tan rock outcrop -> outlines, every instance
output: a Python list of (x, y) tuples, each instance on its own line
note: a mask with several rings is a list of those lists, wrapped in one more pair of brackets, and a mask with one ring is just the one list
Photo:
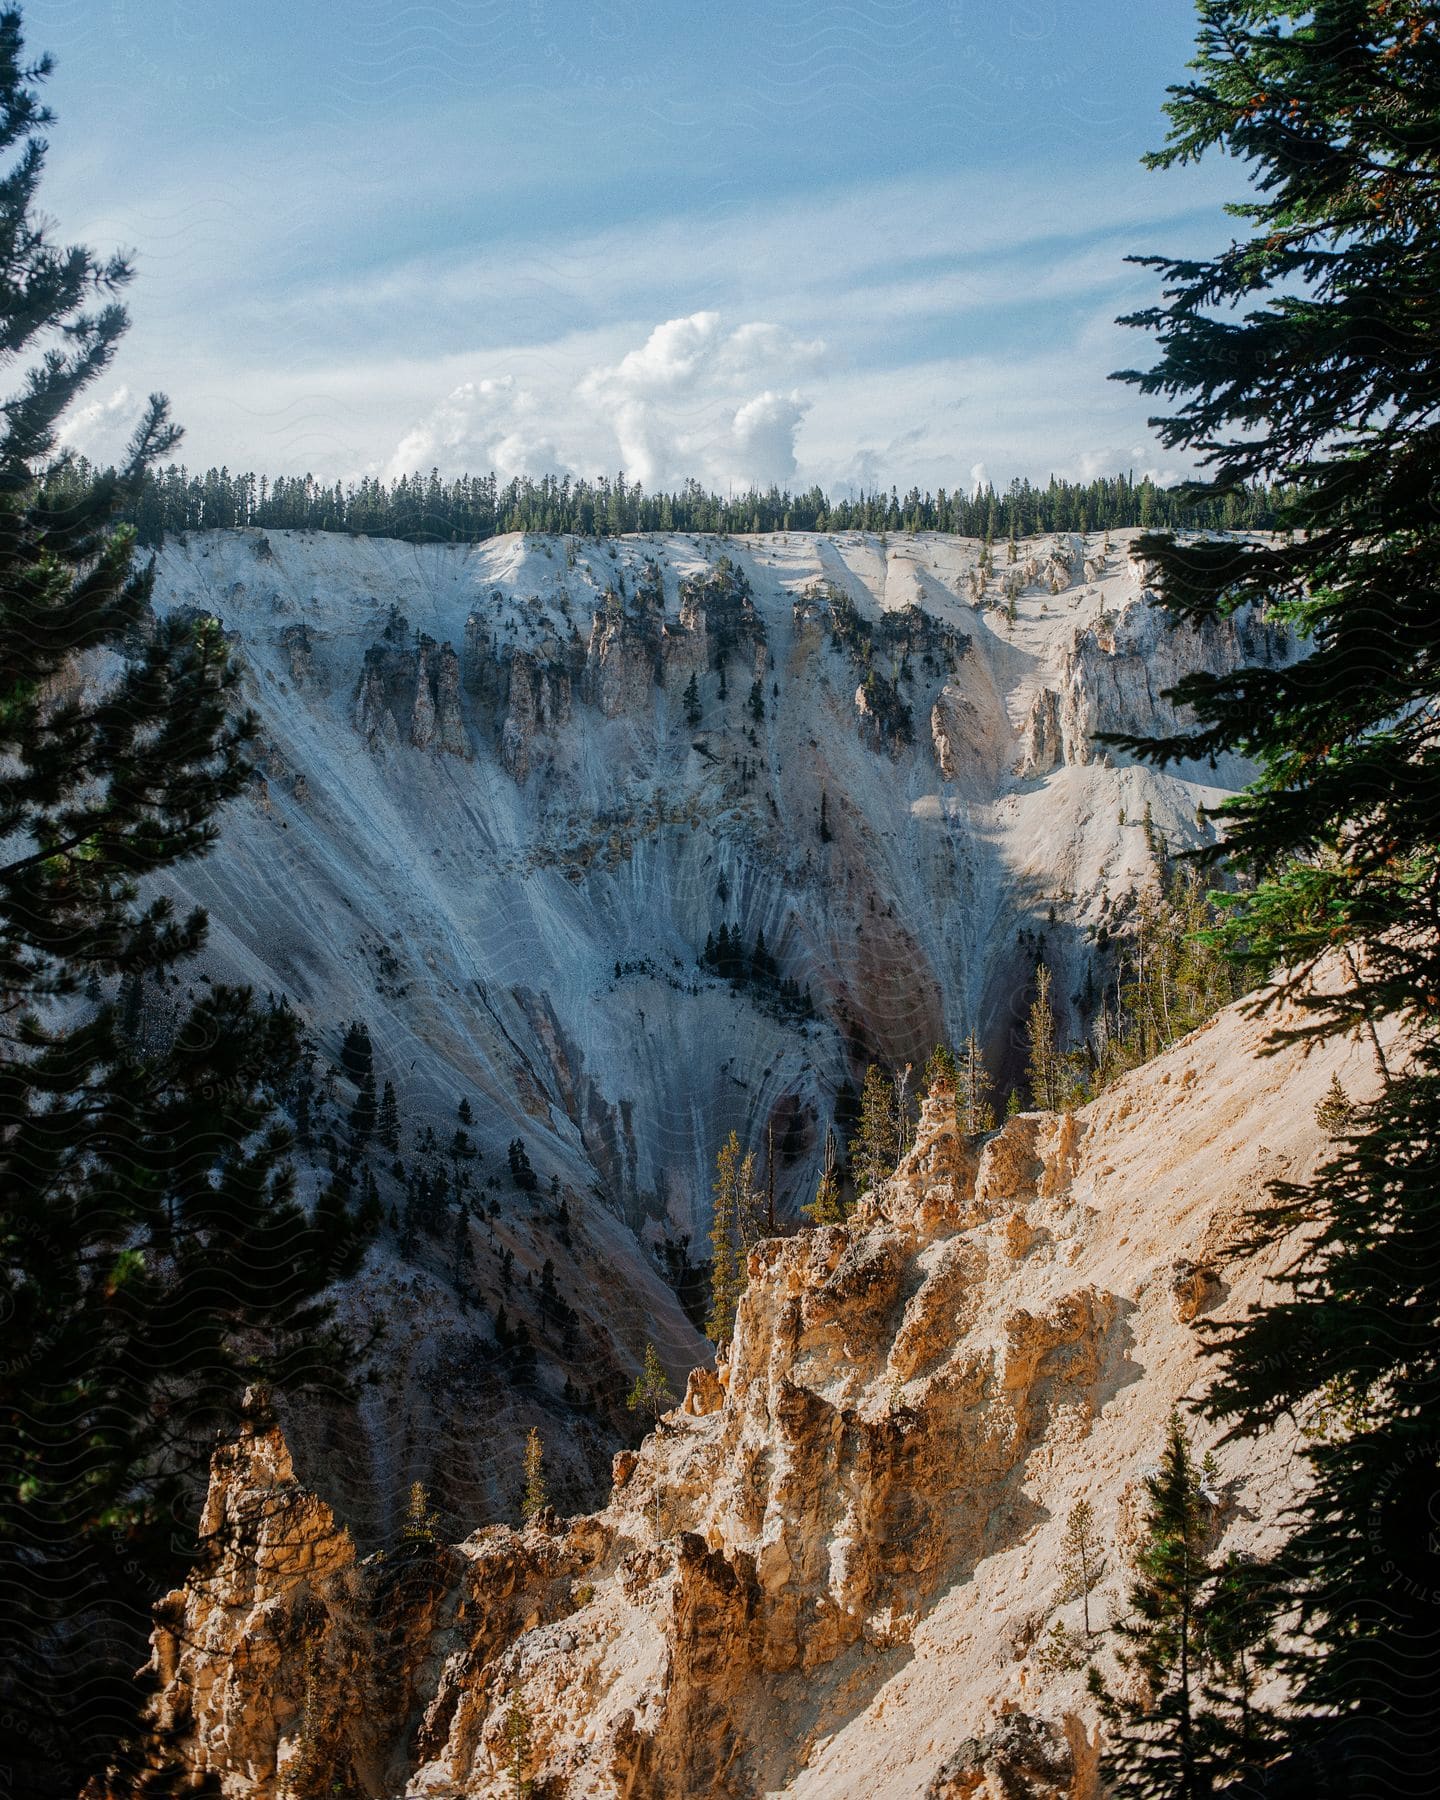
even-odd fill
[(1018, 771), (1024, 777), (1046, 774), (1059, 765), (1065, 755), (1061, 725), (1059, 695), (1051, 688), (1041, 688), (1036, 693), (1022, 733), (1022, 748)]
[(595, 612), (587, 654), (585, 681), (586, 694), (606, 717), (635, 716), (649, 709), (652, 703), (658, 665), (658, 629), (652, 620), (627, 614), (615, 603)]
[(433, 748), (468, 760), (471, 752), (461, 710), (461, 664), (454, 647), (423, 636), (416, 648), (404, 647), (389, 630), (384, 640), (367, 650), (356, 690), (353, 712), (353, 726), (371, 750), (398, 747), (402, 739), (421, 751)]
[(298, 685), (316, 683), (323, 688), (324, 684), (318, 681), (312, 634), (308, 626), (302, 623), (285, 626), (278, 635), (278, 640), (285, 654), (291, 678)]
[(931, 711), (930, 728), (936, 763), (944, 780), (982, 788), (996, 779), (1008, 752), (1010, 732), (998, 695), (981, 674), (974, 674), (966, 687), (946, 683)]
[[(1114, 1547), (1112, 1580), (1091, 1602), (1101, 1618), (1118, 1606), (1151, 1463), (1169, 1410), (1200, 1374), (1199, 1346), (1178, 1319), (1250, 1303), (1284, 1247), (1255, 1263), (1176, 1255), (1176, 1245), (1209, 1243), (1251, 1195), (1257, 1027), (1230, 1013), (1075, 1116), (1020, 1114), (976, 1148), (957, 1131), (950, 1095), (926, 1103), (912, 1148), (894, 1177), (866, 1197), (850, 1221), (756, 1244), (727, 1355), (690, 1379), (684, 1405), (615, 1465), (613, 1494), (602, 1513), (519, 1532), (493, 1525), (457, 1546), (408, 1547), (361, 1563), (327, 1506), (298, 1488), (279, 1432), (257, 1421), (238, 1444), (217, 1453), (205, 1518), (207, 1561), (157, 1614), (151, 1720), (157, 1765), (217, 1777), (226, 1795), (266, 1800), (301, 1750), (362, 1795), (506, 1793), (508, 1707), (524, 1696), (537, 1791), (608, 1799), (760, 1794), (1089, 1797), (1097, 1793), (1097, 1727), (1079, 1676), (1038, 1665), (1035, 1646), (1058, 1616), (1057, 1546), (1069, 1504), (1088, 1493)], [(1285, 1443), (1268, 1457), (1221, 1447), (1213, 1532), (1233, 1548), (1256, 1542), (1280, 1506)], [(1267, 1128), (1266, 1154), (1313, 1162), (1321, 1139), (1306, 1101), (1353, 1052), (1335, 1045), (1307, 1060), (1286, 1052), (1295, 1103)], [(333, 1700), (314, 1701), (316, 1668)]]

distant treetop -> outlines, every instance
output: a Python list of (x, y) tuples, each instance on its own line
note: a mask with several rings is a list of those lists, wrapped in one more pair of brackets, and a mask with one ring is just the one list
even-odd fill
[[(1016, 479), (1000, 494), (988, 486), (975, 493), (892, 489), (852, 498), (830, 498), (818, 486), (796, 494), (773, 487), (728, 497), (708, 492), (693, 480), (674, 493), (649, 494), (623, 478), (524, 477), (501, 484), (494, 473), (443, 480), (436, 469), (385, 482), (375, 478), (326, 485), (312, 477), (268, 476), (211, 469), (202, 475), (175, 464), (147, 474), (133, 514), (141, 543), (157, 545), (172, 533), (239, 527), (328, 531), (427, 542), (475, 542), (515, 530), (596, 538), (657, 530), (727, 534), (784, 531), (933, 531), (979, 537), (1146, 528), (1267, 529), (1283, 496), (1261, 485), (1203, 501), (1181, 488), (1163, 489), (1130, 473), (1079, 483), (1052, 478), (1044, 487)], [(78, 457), (68, 477), (83, 486), (97, 471)]]

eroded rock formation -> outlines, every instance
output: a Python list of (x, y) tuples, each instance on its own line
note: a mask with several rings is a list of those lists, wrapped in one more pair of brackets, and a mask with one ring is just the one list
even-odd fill
[[(1090, 1604), (1102, 1619), (1120, 1605), (1142, 1482), (1170, 1409), (1198, 1376), (1191, 1306), (1243, 1306), (1286, 1252), (1241, 1256), (1236, 1226), (1258, 1198), (1257, 1167), (1305, 1171), (1323, 1148), (1312, 1105), (1341, 1065), (1353, 1089), (1368, 1079), (1360, 1052), (1340, 1046), (1257, 1061), (1260, 1027), (1229, 1012), (1076, 1115), (1022, 1114), (978, 1144), (959, 1134), (949, 1095), (926, 1101), (911, 1152), (847, 1222), (757, 1244), (731, 1345), (636, 1451), (617, 1456), (609, 1504), (565, 1523), (545, 1512), (525, 1531), (491, 1524), (452, 1548), (413, 1532), (392, 1551), (360, 1561), (326, 1505), (297, 1486), (279, 1430), (259, 1418), (215, 1459), (205, 1518), (208, 1559), (156, 1615), (151, 1718), (155, 1779), (215, 1777), (232, 1800), (270, 1800), (294, 1771), (317, 1770), (363, 1796), (503, 1796), (516, 1739), (507, 1722), (524, 1707), (524, 1768), (538, 1794), (607, 1800), (791, 1794), (1087, 1800), (1097, 1793), (1098, 1731), (1080, 1676), (1036, 1658), (1046, 1627), (1071, 1617), (1057, 1591), (1056, 1556), (1068, 1506), (1086, 1494), (1111, 1540), (1111, 1579)], [(1231, 1548), (1253, 1546), (1282, 1505), (1286, 1442), (1220, 1454), (1215, 1523)]]

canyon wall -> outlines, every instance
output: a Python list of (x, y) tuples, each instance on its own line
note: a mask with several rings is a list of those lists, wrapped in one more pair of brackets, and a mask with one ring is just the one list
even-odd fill
[[(1021, 545), (1019, 566), (985, 577), (978, 544), (937, 536), (661, 537), (600, 542), (515, 536), (470, 547), (239, 530), (171, 540), (158, 559), (155, 607), (212, 611), (223, 621), (261, 730), (258, 776), (209, 857), (175, 873), (176, 899), (209, 909), (212, 943), (193, 981), (237, 978), (289, 1002), (315, 1039), (318, 1115), (301, 1183), (313, 1186), (345, 1134), (353, 1087), (336, 1068), (345, 1025), (363, 1020), (400, 1105), (399, 1152), (371, 1158), (382, 1225), (364, 1270), (341, 1297), (359, 1332), (386, 1325), (382, 1376), (350, 1415), (296, 1420), (293, 1449), (302, 1472), (332, 1480), (363, 1545), (384, 1541), (417, 1477), (452, 1523), (513, 1501), (517, 1444), (535, 1419), (554, 1426), (557, 1494), (572, 1506), (595, 1498), (626, 1420), (622, 1399), (647, 1341), (678, 1380), (706, 1354), (695, 1303), (716, 1149), (733, 1129), (772, 1175), (779, 1218), (811, 1195), (826, 1134), (872, 1060), (918, 1067), (936, 1039), (980, 1035), (1002, 1096), (1024, 1063), (1023, 1019), (1037, 954), (1044, 952), (1065, 1030), (1084, 1031), (1128, 906), (1152, 872), (1155, 833), (1177, 848), (1207, 835), (1197, 813), (1245, 778), (1242, 765), (1155, 772), (1095, 745), (1093, 733), (1173, 724), (1162, 689), (1186, 670), (1290, 651), (1253, 619), (1202, 636), (1163, 625), (1121, 535)], [(403, 1213), (426, 1135), (453, 1184), (446, 1205), (408, 1232)], [(723, 926), (749, 963), (762, 935), (768, 965), (739, 975), (704, 959)], [(448, 1158), (462, 1099), (468, 1149)], [(1013, 610), (1000, 594), (1009, 573), (1021, 582)], [(516, 1179), (516, 1143), (533, 1174)]]
[[(1122, 1607), (1144, 1494), (1171, 1408), (1199, 1387), (1203, 1326), (1241, 1314), (1287, 1259), (1288, 1245), (1242, 1251), (1243, 1224), (1274, 1177), (1304, 1178), (1327, 1145), (1313, 1110), (1336, 1073), (1358, 1099), (1374, 1084), (1369, 1054), (1348, 1044), (1260, 1057), (1264, 1026), (1233, 1007), (1074, 1115), (1022, 1114), (979, 1141), (960, 1135), (948, 1097), (931, 1098), (899, 1172), (866, 1196), (849, 1222), (762, 1241), (753, 1250), (733, 1341), (717, 1368), (700, 1366), (639, 1449), (615, 1456), (609, 1502), (588, 1515), (485, 1524), (453, 1545), (419, 1524), (364, 1559), (330, 1510), (295, 1481), (282, 1433), (258, 1403), (241, 1442), (216, 1454), (205, 1521), (211, 1551), (156, 1618), (147, 1776), (131, 1793), (212, 1777), (231, 1800), (266, 1800), (281, 1792), (496, 1799), (511, 1792), (515, 1754), (535, 1796), (644, 1800), (705, 1795), (1086, 1800), (1097, 1792), (1099, 1729), (1079, 1663), (1111, 1664), (1104, 1629)], [(1292, 1436), (1283, 1428), (1264, 1441), (1216, 1446), (1212, 1530), (1217, 1549), (1256, 1549), (1293, 1490)], [(1061, 1596), (1059, 1546), (1069, 1509), (1083, 1496), (1094, 1506), (1107, 1558), (1086, 1642), (1078, 1602)], [(1058, 1622), (1081, 1652), (1065, 1667), (1045, 1652)]]

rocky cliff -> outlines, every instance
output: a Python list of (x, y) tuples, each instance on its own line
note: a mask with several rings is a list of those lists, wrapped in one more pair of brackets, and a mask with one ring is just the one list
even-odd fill
[[(348, 1421), (297, 1421), (293, 1450), (302, 1474), (335, 1472), (361, 1544), (383, 1542), (417, 1476), (453, 1522), (513, 1499), (517, 1441), (536, 1418), (554, 1427), (557, 1493), (575, 1505), (595, 1498), (626, 1417), (622, 1399), (646, 1341), (678, 1379), (705, 1354), (693, 1307), (715, 1151), (732, 1129), (771, 1167), (782, 1219), (811, 1193), (825, 1135), (871, 1059), (919, 1065), (936, 1039), (980, 1035), (1002, 1094), (1024, 1059), (1019, 1028), (1040, 944), (1067, 1031), (1082, 1031), (1109, 969), (1104, 941), (1151, 870), (1151, 832), (1179, 846), (1204, 835), (1196, 813), (1244, 777), (1242, 767), (1153, 771), (1094, 749), (1091, 732), (1172, 722), (1159, 692), (1188, 667), (1226, 667), (1253, 646), (1277, 655), (1257, 620), (1203, 638), (1159, 625), (1123, 537), (1022, 544), (1015, 568), (986, 573), (978, 544), (941, 537), (781, 536), (720, 542), (675, 536), (599, 543), (515, 536), (473, 547), (269, 533), (216, 532), (167, 543), (159, 561), (156, 608), (202, 608), (222, 617), (262, 727), (262, 769), (251, 799), (230, 809), (217, 851), (176, 877), (179, 898), (209, 908), (212, 945), (197, 979), (238, 978), (288, 1000), (315, 1036), (314, 1163), (344, 1143), (354, 1089), (337, 1067), (345, 1024), (362, 1019), (399, 1100), (399, 1151), (370, 1158), (383, 1226), (363, 1273), (343, 1298), (356, 1323), (386, 1322), (382, 1380)], [(406, 1189), (428, 1158), (452, 1183), (446, 1201), (406, 1230)], [(722, 925), (745, 952), (739, 973), (703, 960)], [(468, 1150), (448, 1156), (463, 1098)]]
[[(257, 1416), (240, 1442), (216, 1455), (206, 1516), (208, 1560), (158, 1611), (150, 1756), (154, 1791), (210, 1776), (232, 1800), (267, 1800), (276, 1793), (491, 1797), (510, 1794), (515, 1755), (538, 1797), (841, 1796), (1080, 1800), (1097, 1793), (1098, 1730), (1075, 1658), (1046, 1655), (1057, 1620), (1103, 1664), (1105, 1625), (1121, 1604), (1141, 1489), (1170, 1409), (1200, 1378), (1196, 1319), (1233, 1317), (1257, 1297), (1287, 1251), (1241, 1252), (1240, 1228), (1271, 1177), (1305, 1175), (1324, 1146), (1313, 1110), (1335, 1072), (1358, 1097), (1372, 1081), (1368, 1057), (1351, 1045), (1259, 1058), (1262, 1027), (1233, 1008), (1075, 1115), (1023, 1114), (978, 1142), (959, 1135), (948, 1097), (931, 1097), (898, 1174), (865, 1197), (851, 1221), (759, 1243), (728, 1357), (691, 1375), (683, 1400), (634, 1451), (616, 1456), (608, 1504), (570, 1520), (545, 1512), (527, 1530), (489, 1522), (452, 1547), (421, 1530), (361, 1562), (327, 1507), (295, 1484), (280, 1429)], [(1254, 1547), (1286, 1501), (1288, 1437), (1218, 1449), (1214, 1528), (1226, 1548)], [(1067, 1510), (1086, 1496), (1107, 1538), (1108, 1575), (1091, 1604), (1099, 1636), (1085, 1646), (1076, 1604), (1061, 1604), (1056, 1559)]]

